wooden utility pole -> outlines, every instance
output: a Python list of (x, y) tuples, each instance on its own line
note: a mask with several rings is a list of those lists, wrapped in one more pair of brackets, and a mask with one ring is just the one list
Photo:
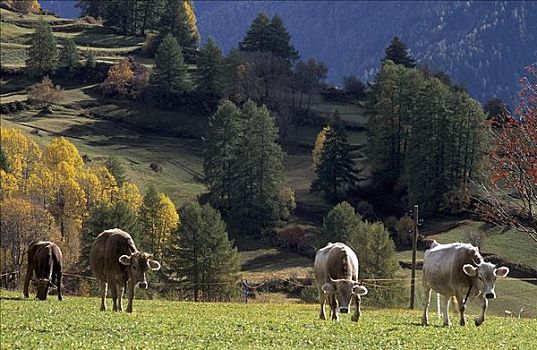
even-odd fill
[(414, 225), (412, 241), (412, 266), (411, 279), (410, 302), (410, 309), (414, 309), (415, 293), (415, 281), (416, 259), (417, 242), (418, 232), (419, 216), (418, 209), (418, 205), (414, 205), (413, 209), (412, 214), (414, 221)]

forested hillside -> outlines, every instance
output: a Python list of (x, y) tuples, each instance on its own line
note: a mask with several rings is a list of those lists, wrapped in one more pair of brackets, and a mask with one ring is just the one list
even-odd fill
[[(277, 14), (282, 17), (302, 58), (314, 57), (319, 60), (330, 64), (329, 79), (338, 84), (346, 74), (354, 74), (362, 78), (370, 78), (378, 67), (383, 49), (394, 35), (400, 36), (408, 45), (419, 62), (447, 72), (454, 80), (462, 82), (469, 90), (472, 96), (484, 102), (496, 96), (512, 103), (518, 75), (525, 66), (534, 61), (537, 53), (537, 3), (513, 1), (479, 2), (433, 2), (425, 5), (420, 2), (382, 2), (320, 1), (316, 2), (224, 1), (218, 2), (194, 1), (203, 42), (211, 35), (226, 52), (236, 45), (257, 13), (263, 11), (270, 15)], [(55, 1), (42, 1), (42, 6), (70, 16), (73, 12), (72, 3)]]

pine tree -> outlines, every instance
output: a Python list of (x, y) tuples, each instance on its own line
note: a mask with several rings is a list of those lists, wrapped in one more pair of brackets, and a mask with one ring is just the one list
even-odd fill
[(66, 39), (63, 50), (61, 56), (61, 65), (67, 68), (68, 72), (71, 72), (77, 69), (80, 65), (80, 55), (77, 47), (75, 43), (72, 39)]
[(274, 124), (274, 118), (265, 106), (257, 107), (254, 102), (248, 101), (241, 110), (244, 122), (244, 135), (235, 150), (234, 155), (235, 160), (232, 166), (232, 188), (229, 201), (231, 205), (230, 214), (232, 223), (242, 232), (252, 234), (259, 234), (261, 229), (272, 226), (278, 220), (283, 210), (284, 202), (281, 191), (283, 180), (283, 153), (280, 146), (276, 142), (278, 135), (278, 131)]
[(299, 53), (290, 42), (291, 38), (284, 25), (280, 16), (276, 15), (270, 20), (268, 16), (263, 13), (259, 13), (250, 26), (243, 40), (239, 43), (239, 47), (242, 51), (253, 52), (270, 52), (275, 56), (284, 60), (290, 64), (299, 59)]
[(126, 172), (125, 167), (123, 163), (119, 158), (115, 156), (112, 156), (107, 159), (105, 165), (109, 171), (114, 177), (116, 180), (118, 186), (121, 187), (126, 180)]
[(204, 166), (205, 182), (208, 185), (211, 203), (217, 208), (226, 209), (230, 208), (228, 202), (231, 191), (231, 182), (233, 174), (231, 170), (232, 164), (236, 161), (235, 154), (243, 126), (241, 120), (241, 112), (233, 103), (228, 100), (224, 100), (219, 105), (216, 113), (212, 115), (209, 121), (209, 127), (206, 138), (204, 140)]
[(200, 51), (197, 66), (197, 80), (198, 90), (204, 93), (216, 96), (222, 96), (224, 89), (224, 58), (220, 49), (210, 36), (205, 46)]
[(159, 46), (155, 59), (155, 64), (153, 72), (151, 76), (151, 84), (153, 85), (154, 91), (161, 95), (163, 93), (169, 96), (180, 94), (190, 89), (190, 84), (188, 80), (188, 76), (187, 67), (184, 61), (181, 49), (176, 40), (171, 34), (168, 34)]
[(87, 49), (86, 52), (86, 58), (85, 67), (88, 68), (93, 68), (96, 66), (96, 62), (95, 57), (92, 50)]
[(274, 15), (270, 23), (269, 32), (269, 44), (272, 53), (276, 56), (284, 59), (291, 64), (299, 58), (299, 53), (294, 47), (291, 43), (291, 37), (287, 31), (280, 16)]
[(382, 61), (385, 62), (388, 60), (390, 60), (396, 64), (400, 64), (406, 66), (404, 67), (412, 68), (416, 67), (416, 62), (414, 58), (408, 53), (408, 49), (406, 45), (398, 38), (400, 37), (395, 36), (390, 43), (390, 45), (386, 48), (385, 52), (385, 56)]
[(155, 187), (151, 185), (147, 189), (144, 195), (142, 206), (140, 210), (140, 220), (143, 230), (144, 235), (141, 238), (141, 244), (145, 249), (149, 251), (153, 251), (155, 246), (155, 238), (157, 235), (157, 219), (159, 207), (159, 197)]
[(267, 52), (271, 51), (270, 40), (271, 31), (270, 24), (270, 20), (268, 16), (263, 13), (259, 13), (254, 20), (250, 26), (243, 40), (239, 44), (240, 50), (244, 51), (253, 52), (258, 51), (263, 52)]
[(28, 58), (26, 62), (27, 69), (30, 74), (38, 76), (42, 76), (53, 70), (56, 66), (56, 61), (58, 54), (56, 45), (56, 41), (52, 33), (51, 26), (42, 19), (38, 21), (34, 34), (32, 36), (28, 53)]
[(81, 246), (79, 265), (83, 271), (89, 272), (89, 255), (91, 247), (96, 237), (105, 230), (116, 228), (122, 229), (130, 234), (138, 247), (140, 248), (141, 225), (137, 216), (124, 201), (118, 201), (111, 205), (102, 205), (94, 208), (87, 219), (84, 223), (80, 245)]
[(344, 191), (356, 183), (356, 179), (354, 162), (350, 154), (350, 147), (347, 141), (347, 137), (339, 116), (339, 111), (335, 109), (329, 126), (318, 166), (316, 170), (317, 178), (312, 182), (312, 191), (323, 191), (329, 200), (337, 200), (342, 196)]
[(175, 37), (180, 46), (184, 48), (195, 48), (199, 40), (199, 35), (196, 24), (196, 19), (193, 6), (191, 2), (187, 0), (166, 0), (165, 9), (160, 20), (159, 30), (160, 32), (157, 42), (161, 42), (160, 38), (164, 38), (168, 33)]
[(229, 239), (226, 230), (226, 226), (219, 213), (208, 204), (201, 206), (196, 202), (185, 207), (181, 212), (182, 224), (179, 229), (174, 232), (167, 250), (166, 270), (172, 275), (182, 279), (192, 292), (194, 301), (205, 300), (217, 300), (229, 297), (234, 286), (239, 268), (239, 255)]

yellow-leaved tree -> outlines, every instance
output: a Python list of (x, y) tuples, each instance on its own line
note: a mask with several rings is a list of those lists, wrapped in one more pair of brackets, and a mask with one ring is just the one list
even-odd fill
[(327, 134), (330, 128), (331, 127), (325, 126), (319, 133), (316, 139), (313, 151), (312, 150), (313, 165), (315, 170), (316, 170), (320, 162), (323, 149), (326, 138), (326, 134)]
[(10, 128), (2, 128), (0, 134), (0, 141), (2, 145), (2, 149), (5, 153), (11, 168), (10, 173), (17, 179), (17, 183), (19, 190), (25, 192), (29, 178), (34, 169), (37, 165), (41, 158), (42, 154), (41, 150), (35, 142), (24, 135), (19, 130)]

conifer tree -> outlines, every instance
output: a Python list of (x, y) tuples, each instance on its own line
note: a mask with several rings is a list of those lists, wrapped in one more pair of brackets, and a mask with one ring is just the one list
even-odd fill
[(66, 39), (63, 50), (61, 56), (61, 65), (67, 68), (68, 72), (71, 72), (77, 69), (80, 65), (80, 55), (77, 47), (73, 39)]
[(219, 213), (208, 204), (201, 206), (196, 202), (185, 207), (181, 212), (182, 224), (172, 235), (167, 251), (166, 269), (171, 275), (175, 275), (185, 281), (187, 288), (191, 290), (195, 301), (204, 300), (217, 300), (229, 297), (237, 277), (236, 275), (239, 269), (239, 255), (229, 239), (226, 230), (226, 226)]
[(85, 67), (88, 68), (94, 68), (96, 65), (95, 55), (92, 53), (94, 52), (88, 49), (86, 52), (86, 58)]
[(341, 202), (330, 210), (324, 219), (321, 234), (318, 240), (318, 246), (321, 247), (325, 246), (329, 242), (347, 242), (351, 236), (357, 235), (354, 231), (359, 229), (362, 218), (348, 202)]
[(155, 244), (154, 240), (157, 235), (157, 219), (159, 207), (159, 197), (155, 187), (151, 185), (147, 189), (144, 195), (142, 206), (140, 210), (140, 220), (143, 230), (144, 235), (141, 238), (141, 243), (145, 248), (149, 250), (154, 248)]
[(316, 169), (317, 177), (312, 184), (312, 191), (323, 191), (329, 200), (336, 200), (340, 198), (346, 189), (355, 184), (356, 180), (354, 162), (350, 154), (350, 147), (347, 141), (347, 137), (339, 116), (339, 111), (335, 109), (328, 129), (320, 158), (320, 161)]
[(223, 100), (219, 105), (216, 113), (212, 115), (209, 121), (209, 127), (206, 138), (204, 140), (204, 167), (205, 181), (209, 189), (211, 203), (217, 208), (228, 209), (230, 204), (228, 202), (231, 191), (232, 171), (232, 166), (236, 160), (235, 158), (240, 135), (242, 135), (242, 129), (241, 112), (233, 103), (228, 100)]
[(50, 25), (41, 19), (38, 22), (34, 33), (31, 38), (29, 51), (28, 52), (28, 58), (26, 62), (27, 69), (30, 74), (38, 76), (43, 76), (55, 68), (58, 54), (56, 45), (56, 41), (52, 33)]
[(164, 38), (168, 33), (175, 37), (179, 45), (184, 48), (195, 48), (199, 40), (199, 35), (196, 24), (196, 19), (193, 6), (191, 2), (187, 0), (166, 0), (164, 7), (165, 9), (161, 17), (159, 27), (160, 34), (157, 42), (161, 42), (160, 38)]
[(121, 187), (126, 180), (125, 167), (121, 160), (117, 157), (116, 156), (112, 156), (107, 159), (105, 165), (109, 171), (114, 177), (116, 180), (118, 186)]
[(385, 52), (385, 56), (382, 61), (384, 62), (390, 60), (396, 64), (400, 64), (408, 68), (412, 68), (416, 67), (416, 62), (414, 58), (408, 53), (408, 49), (405, 43), (400, 40), (399, 37), (395, 36), (390, 43), (390, 45), (386, 48)]
[(244, 134), (234, 152), (234, 163), (232, 167), (232, 188), (230, 196), (231, 211), (230, 215), (232, 223), (242, 232), (252, 234), (259, 234), (261, 229), (271, 226), (280, 216), (283, 211), (282, 206), (286, 202), (282, 199), (283, 167), (283, 153), (280, 146), (276, 142), (279, 133), (274, 123), (274, 118), (265, 106), (257, 107), (254, 102), (248, 101), (241, 109), (244, 121)]
[(287, 31), (280, 16), (274, 15), (270, 22), (269, 33), (269, 44), (272, 53), (276, 56), (284, 59), (290, 63), (292, 63), (300, 57), (298, 52), (291, 43), (291, 37)]
[(187, 67), (184, 61), (181, 49), (176, 40), (171, 34), (168, 34), (159, 46), (155, 59), (155, 64), (153, 72), (151, 76), (151, 83), (153, 86), (155, 91), (161, 94), (163, 93), (169, 96), (183, 93), (191, 88), (188, 79)]
[(220, 49), (210, 36), (205, 46), (200, 50), (197, 67), (197, 80), (198, 90), (204, 93), (222, 97), (224, 89), (224, 58)]
[(257, 51), (264, 52), (271, 51), (270, 42), (270, 19), (266, 14), (262, 13), (258, 13), (258, 14), (250, 26), (243, 40), (239, 44), (240, 50), (244, 51), (253, 52)]
[(285, 27), (281, 18), (276, 15), (271, 20), (265, 13), (259, 13), (250, 26), (243, 40), (239, 43), (239, 47), (242, 51), (253, 52), (270, 52), (275, 56), (284, 60), (290, 64), (297, 60), (300, 57), (298, 52), (291, 43), (291, 38)]

